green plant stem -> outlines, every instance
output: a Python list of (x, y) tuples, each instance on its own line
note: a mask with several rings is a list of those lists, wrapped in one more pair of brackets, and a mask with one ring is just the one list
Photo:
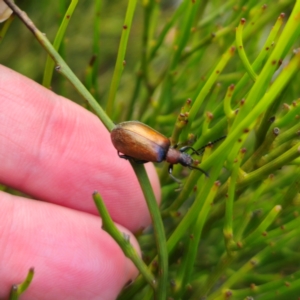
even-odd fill
[[(143, 5), (144, 15), (144, 19), (142, 41), (141, 58), (141, 62), (137, 69), (136, 76), (136, 80), (134, 90), (130, 100), (127, 106), (125, 116), (125, 120), (129, 120), (132, 119), (135, 103), (139, 102), (141, 109), (143, 105), (137, 100), (141, 90), (142, 84), (145, 86), (147, 94), (146, 98), (150, 98), (153, 91), (152, 85), (151, 85), (149, 77), (149, 68), (150, 64), (148, 62), (148, 53), (150, 33), (150, 27), (153, 16), (157, 3), (154, 3), (154, 1), (144, 1)], [(146, 108), (142, 111), (144, 112), (147, 110)]]
[(9, 300), (15, 300), (19, 299), (19, 296), (23, 293), (24, 293), (27, 288), (28, 288), (32, 281), (34, 276), (34, 268), (30, 268), (29, 270), (26, 278), (21, 284), (15, 285), (12, 286), (9, 298)]
[(238, 188), (243, 188), (241, 187), (247, 186), (252, 183), (275, 171), (277, 169), (290, 162), (294, 159), (300, 156), (300, 143), (297, 143), (296, 145), (286, 152), (279, 157), (278, 157), (262, 167), (250, 173), (238, 183)]
[[(255, 268), (263, 264), (264, 260), (268, 259), (268, 258), (274, 250), (274, 248), (280, 249), (282, 247), (293, 237), (297, 235), (298, 231), (294, 230), (295, 231), (290, 232), (282, 237), (279, 241), (273, 243), (267, 246), (253, 257), (246, 262), (241, 268), (233, 273), (233, 275), (228, 278), (221, 286), (217, 291), (211, 294), (207, 298), (208, 300), (223, 299), (226, 291), (228, 289), (236, 283), (241, 278)], [(202, 295), (206, 295), (208, 291), (205, 285), (205, 293)]]
[(288, 141), (276, 147), (273, 147), (272, 150), (271, 150), (260, 158), (258, 162), (256, 162), (256, 167), (259, 168), (269, 163), (273, 160), (280, 156), (287, 151), (296, 144), (297, 144), (298, 141), (296, 140), (292, 140), (294, 141)]
[[(270, 105), (276, 96), (284, 87), (290, 79), (294, 72), (299, 69), (300, 53), (295, 56), (281, 73), (277, 79), (275, 84), (272, 85), (269, 91), (257, 105), (248, 114), (230, 133), (221, 145), (206, 161), (202, 163), (202, 168), (206, 170), (211, 165), (214, 160), (219, 159), (221, 160), (225, 158), (231, 147), (231, 157), (229, 158), (230, 162), (233, 162), (236, 154), (241, 146), (240, 142), (235, 144), (237, 145), (232, 146), (242, 135), (248, 133), (251, 124), (253, 127), (253, 120), (257, 119), (267, 106)], [(257, 176), (257, 173), (254, 174)]]
[[(281, 13), (269, 34), (269, 35), (258, 56), (253, 63), (252, 67), (255, 72), (259, 72), (265, 61), (267, 57), (271, 52), (274, 47), (274, 42), (282, 26), (285, 15), (284, 13)], [(259, 126), (256, 131), (256, 141), (255, 150), (262, 144), (264, 137), (267, 132), (270, 125), (270, 118), (272, 114), (279, 104), (279, 99), (273, 105), (269, 106), (267, 110), (264, 114), (263, 118)], [(245, 86), (245, 84), (249, 78), (246, 73), (237, 85), (236, 92), (240, 91), (241, 87)]]
[[(277, 79), (275, 84), (272, 85), (268, 93), (263, 98), (239, 124), (227, 137), (218, 149), (200, 165), (204, 170), (208, 170), (213, 163), (224, 160), (230, 150), (232, 153), (236, 153), (241, 146), (238, 144), (231, 150), (234, 142), (240, 138), (245, 131), (253, 122), (252, 120), (257, 119), (264, 109), (270, 105), (276, 96), (284, 87), (293, 75), (295, 71), (299, 69), (300, 54), (298, 53), (283, 70)], [(238, 183), (237, 190), (261, 179), (275, 170), (299, 156), (298, 144), (278, 158), (273, 160), (272, 162), (249, 174)], [(228, 185), (226, 183), (221, 189), (218, 196), (224, 195), (227, 191)], [(234, 157), (230, 159), (234, 162)], [(190, 223), (194, 220), (190, 219)]]
[(200, 28), (205, 26), (208, 23), (218, 16), (222, 16), (228, 9), (236, 3), (235, 0), (231, 0), (224, 2), (224, 4), (218, 7), (216, 7), (216, 9), (208, 15), (205, 15), (203, 18), (199, 19), (199, 23), (198, 25)]
[[(248, 186), (258, 181), (263, 179), (266, 176), (279, 169), (286, 164), (291, 162), (295, 159), (300, 156), (300, 143), (297, 143), (297, 144), (287, 151), (285, 152), (280, 156), (274, 159), (270, 162), (264, 165), (260, 168), (252, 172), (247, 174), (247, 175), (238, 181), (236, 189), (239, 190), (246, 186)], [(217, 197), (218, 198), (225, 195), (227, 191), (228, 186), (228, 182), (224, 185), (223, 185), (218, 194)]]
[(195, 118), (198, 111), (199, 111), (202, 104), (205, 98), (211, 90), (212, 86), (216, 81), (219, 75), (222, 71), (228, 62), (230, 58), (232, 58), (233, 55), (235, 51), (234, 47), (230, 47), (225, 53), (215, 68), (212, 72), (204, 86), (193, 103), (191, 109), (189, 113), (189, 121), (188, 126), (185, 128), (184, 133), (185, 137), (190, 129), (191, 125)]
[[(207, 296), (209, 292), (220, 277), (227, 268), (233, 261), (236, 257), (236, 255), (227, 256), (229, 255), (226, 252), (221, 258), (219, 263), (213, 272), (211, 273), (210, 274), (203, 286), (202, 285), (201, 290), (197, 291), (198, 296)], [(208, 299), (210, 297), (204, 297)]]
[(205, 133), (199, 137), (194, 145), (195, 148), (198, 149), (207, 144), (211, 141), (218, 139), (220, 136), (224, 135), (224, 128), (225, 130), (228, 126), (228, 121), (226, 118), (222, 118), (220, 121), (211, 128), (208, 129), (206, 133)]
[[(205, 171), (207, 169), (218, 161), (222, 161), (231, 149), (233, 142), (237, 140), (242, 135), (246, 128), (252, 124), (252, 120), (256, 119), (272, 101), (275, 97), (285, 85), (294, 73), (299, 67), (300, 54), (297, 54), (282, 72), (277, 79), (279, 84), (273, 84), (269, 91), (257, 105), (239, 124), (227, 137), (218, 149), (200, 165)], [(247, 186), (251, 183), (261, 179), (276, 169), (299, 156), (298, 144), (280, 157), (259, 169), (249, 174), (242, 180), (238, 184), (237, 189)], [(223, 191), (228, 190), (226, 186), (222, 188)], [(191, 217), (188, 223), (194, 221)], [(238, 148), (234, 151), (238, 151)], [(234, 161), (234, 157), (233, 159), (230, 161)]]
[[(264, 186), (262, 191), (257, 191), (251, 199), (251, 200), (256, 199), (255, 196), (259, 197), (260, 193), (261, 192), (267, 193), (272, 191), (278, 186), (278, 182), (273, 180), (274, 176), (271, 169), (269, 177), (265, 180), (263, 184)], [(207, 226), (209, 227), (215, 222), (222, 217), (225, 207), (224, 203), (219, 203), (219, 204), (214, 211), (209, 221)], [(283, 184), (288, 185), (293, 181), (294, 177), (294, 173), (289, 173), (285, 174), (282, 174), (280, 180)], [(219, 201), (221, 197), (224, 197), (227, 192), (228, 186), (228, 182), (221, 187), (221, 189), (216, 197), (216, 201)], [(244, 220), (246, 224), (239, 227), (241, 229), (249, 222), (252, 217), (251, 206), (246, 209), (246, 215)], [(250, 185), (262, 179), (261, 177), (256, 180), (252, 177), (253, 182), (248, 182), (249, 186)], [(237, 241), (240, 238), (242, 234), (238, 231), (235, 236)], [(243, 189), (238, 185), (243, 182), (244, 178), (237, 185), (236, 191)], [(273, 165), (274, 169), (273, 171), (277, 170), (279, 166)]]
[(237, 157), (229, 182), (228, 194), (226, 202), (225, 218), (223, 230), (224, 237), (226, 249), (229, 257), (233, 254), (230, 248), (230, 244), (234, 243), (233, 222), (234, 217), (233, 212), (233, 207), (236, 189), (236, 183), (238, 178), (240, 165), (243, 158), (245, 152), (244, 149), (242, 149), (239, 156)]
[(101, 14), (102, 0), (95, 0), (94, 3), (94, 8), (95, 14), (94, 12), (93, 31), (93, 37), (92, 56), (88, 65), (86, 69), (85, 76), (85, 84), (88, 89), (91, 93), (96, 99), (100, 99), (99, 90), (99, 86), (97, 83), (98, 74), (99, 70), (100, 62), (100, 42), (99, 44), (100, 37), (101, 17), (100, 19)]
[[(197, 197), (198, 201), (196, 200), (182, 220), (180, 224), (176, 228), (170, 237), (167, 242), (167, 250), (169, 255), (173, 252), (175, 247), (182, 236), (184, 236), (189, 227), (194, 221), (198, 217), (198, 213), (201, 209), (202, 205), (202, 199), (200, 198), (206, 199), (222, 167), (221, 164), (216, 162), (209, 178), (205, 178), (205, 182), (203, 188), (201, 192), (201, 197)], [(122, 299), (126, 299), (133, 296), (135, 291), (139, 290), (143, 285), (144, 282), (142, 277), (139, 276), (135, 283), (133, 288), (123, 293)], [(152, 264), (157, 259), (156, 257), (152, 260)], [(195, 170), (191, 172), (199, 172)]]
[(159, 209), (151, 186), (147, 175), (144, 167), (142, 164), (138, 164), (134, 162), (130, 162), (136, 174), (143, 191), (147, 204), (150, 214), (152, 221), (158, 256), (158, 274), (159, 278), (157, 284), (156, 299), (161, 300), (165, 300), (166, 298), (167, 285), (168, 273), (168, 253), (166, 244), (166, 240), (163, 223), (161, 218)]
[(231, 250), (237, 250), (242, 247), (250, 247), (257, 238), (266, 233), (267, 228), (273, 223), (275, 219), (278, 215), (282, 208), (280, 205), (276, 205), (270, 212), (266, 217), (254, 231), (242, 241), (237, 244), (233, 245), (231, 245)]
[(12, 22), (14, 19), (14, 14), (12, 14), (5, 22), (0, 31), (0, 45), (3, 40), (5, 36), (7, 31), (12, 23)]
[(242, 19), (239, 24), (236, 31), (236, 43), (238, 52), (240, 57), (247, 72), (253, 81), (256, 81), (257, 76), (254, 71), (248, 59), (243, 45), (242, 36), (243, 28), (245, 24), (246, 20), (244, 19)]
[(111, 83), (108, 100), (107, 104), (106, 109), (107, 114), (111, 117), (113, 116), (114, 105), (117, 92), (121, 78), (122, 73), (124, 68), (124, 63), (126, 50), (129, 36), (131, 28), (133, 17), (136, 6), (137, 0), (129, 0), (127, 9), (124, 23), (118, 52), (117, 59), (115, 66), (114, 72)]
[(141, 65), (141, 71), (140, 71), (143, 77), (145, 86), (149, 92), (148, 94), (151, 94), (151, 88), (149, 80), (149, 76), (148, 51), (148, 47), (150, 32), (150, 27), (151, 19), (154, 9), (154, 5), (155, 5), (154, 1), (147, 1), (144, 5), (144, 24), (143, 29), (142, 44)]
[(297, 122), (296, 124), (283, 132), (282, 132), (274, 142), (274, 148), (278, 147), (282, 145), (286, 142), (290, 141), (291, 139), (296, 138), (298, 137), (300, 128), (300, 124)]
[(266, 191), (267, 187), (272, 183), (274, 177), (273, 175), (269, 175), (267, 179), (262, 182), (259, 187), (255, 190), (254, 194), (249, 195), (246, 199), (245, 207), (244, 209), (243, 218), (238, 227), (235, 234), (235, 239), (236, 241), (241, 240), (243, 235), (246, 228), (249, 224), (250, 221), (253, 217), (253, 212), (252, 212), (255, 201), (260, 198), (262, 194)]
[(293, 173), (294, 175), (291, 183), (282, 200), (283, 207), (284, 206), (288, 206), (293, 204), (293, 201), (298, 193), (299, 193), (300, 188), (299, 184), (300, 176), (300, 168), (298, 167), (296, 167)]
[[(237, 290), (231, 290), (232, 298), (237, 299), (247, 299), (246, 297), (250, 295), (254, 296), (257, 295), (263, 295), (263, 299), (273, 300), (274, 299), (278, 299), (283, 300), (288, 299), (292, 299), (299, 290), (300, 282), (300, 271), (293, 273), (293, 276), (290, 276), (288, 282), (286, 277), (273, 280), (267, 280), (267, 283), (257, 286), (253, 285), (248, 288)], [(218, 298), (223, 300), (224, 294)]]
[(235, 87), (234, 85), (230, 85), (227, 90), (227, 92), (223, 102), (224, 104), (224, 110), (226, 117), (227, 117), (229, 126), (230, 126), (235, 115), (235, 114), (231, 107), (231, 101), (233, 93)]
[(187, 180), (184, 184), (183, 187), (180, 192), (179, 196), (173, 201), (169, 207), (162, 211), (162, 216), (165, 217), (169, 216), (170, 213), (179, 209), (179, 208), (184, 202), (188, 197), (196, 182), (199, 178), (199, 174), (198, 171), (195, 170), (191, 172), (191, 173)]
[(188, 2), (188, 7), (186, 8), (186, 12), (184, 15), (184, 19), (181, 24), (182, 30), (180, 30), (178, 39), (177, 39), (175, 43), (176, 43), (174, 48), (176, 49), (172, 58), (171, 64), (170, 68), (171, 72), (175, 70), (180, 60), (181, 55), (183, 50), (186, 45), (188, 40), (191, 33), (192, 26), (197, 10), (197, 5), (196, 1), (185, 1)]
[(257, 236), (256, 240), (252, 240), (252, 247), (264, 245), (269, 245), (273, 242), (271, 241), (274, 240), (278, 239), (286, 233), (290, 233), (296, 230), (299, 234), (300, 229), (298, 225), (299, 223), (299, 217), (297, 217), (291, 221), (284, 223), (278, 227), (272, 230), (268, 231), (267, 235), (263, 234)]
[(187, 123), (187, 118), (188, 112), (190, 108), (191, 104), (191, 100), (189, 98), (185, 103), (181, 109), (180, 113), (177, 118), (175, 124), (170, 141), (171, 141), (171, 145), (176, 146), (177, 146), (179, 141), (179, 137), (182, 131), (182, 130)]
[(173, 15), (171, 19), (166, 23), (154, 44), (153, 48), (151, 50), (149, 57), (149, 61), (153, 60), (155, 57), (159, 48), (160, 48), (168, 32), (169, 32), (173, 25), (180, 15), (181, 15), (186, 11), (188, 4), (189, 6), (189, 1), (182, 1), (180, 4), (180, 5)]
[(193, 270), (193, 266), (195, 265), (195, 261), (197, 256), (198, 250), (199, 245), (202, 234), (202, 230), (208, 215), (213, 203), (213, 200), (220, 184), (221, 183), (217, 181), (212, 187), (206, 199), (202, 199), (201, 193), (197, 194), (199, 199), (194, 200), (198, 202), (201, 201), (203, 205), (201, 209), (198, 214), (197, 220), (190, 230), (190, 234), (191, 238), (189, 240), (186, 253), (185, 254), (181, 265), (177, 272), (176, 286), (178, 284), (178, 292), (176, 298), (182, 297), (186, 291), (187, 285), (190, 283)]
[[(244, 141), (248, 133), (253, 128), (250, 128), (254, 126), (253, 121), (259, 117), (259, 115), (265, 111), (265, 107), (267, 107), (272, 104), (277, 95), (280, 93), (289, 81), (294, 72), (299, 69), (300, 53), (298, 53), (282, 71), (275, 82), (269, 90), (255, 107), (245, 115), (243, 119), (240, 119), (238, 124), (236, 124), (237, 118), (236, 117), (233, 125), (236, 123), (235, 128), (233, 127), (231, 132), (221, 146), (225, 146), (230, 139), (230, 137), (236, 136), (236, 140), (241, 139), (241, 141)], [(236, 155), (242, 144), (240, 141), (233, 146), (228, 158), (229, 165), (233, 162)], [(216, 150), (215, 155), (221, 147)], [(240, 111), (238, 115), (239, 117)]]
[(88, 102), (94, 110), (108, 130), (111, 131), (114, 126), (114, 124), (111, 120), (106, 114), (97, 102), (68, 66), (62, 58), (54, 48), (53, 46), (42, 32), (40, 32), (34, 24), (24, 12), (19, 9), (16, 5), (9, 0), (4, 0), (5, 2), (14, 12), (27, 27), (34, 35), (38, 41), (56, 63), (56, 70), (63, 75), (72, 83), (75, 88)]
[[(212, 170), (209, 178), (205, 178), (205, 182), (203, 187), (201, 191), (193, 204), (189, 210), (168, 240), (167, 244), (169, 252), (173, 251), (179, 239), (184, 236), (186, 232), (190, 226), (196, 219), (198, 215), (201, 210), (203, 203), (202, 199), (207, 199), (208, 196), (222, 167), (220, 164), (216, 164)], [(197, 171), (192, 171), (195, 172)]]
[(95, 61), (93, 64), (93, 73), (92, 71), (93, 77), (92, 75), (93, 83), (93, 89), (95, 90), (95, 94), (97, 94), (98, 89), (97, 80), (100, 62), (100, 42), (99, 44), (100, 36), (100, 31), (101, 23), (100, 16), (102, 4), (103, 0), (96, 0), (94, 4), (95, 6), (94, 24), (93, 41), (93, 55), (96, 56)]
[[(78, 0), (72, 0), (65, 14), (61, 24), (58, 30), (55, 38), (53, 44), (53, 48), (58, 52), (59, 48), (64, 37), (65, 33), (78, 2)], [(49, 88), (51, 87), (51, 83), (53, 74), (54, 67), (55, 62), (54, 61), (50, 55), (48, 55), (47, 58), (45, 67), (44, 72), (43, 82), (42, 83), (44, 87)]]
[(131, 244), (129, 238), (120, 232), (116, 226), (111, 218), (102, 198), (96, 190), (93, 194), (93, 198), (99, 213), (102, 219), (103, 224), (102, 227), (105, 231), (109, 233), (111, 237), (115, 240), (122, 250), (124, 252), (125, 256), (129, 258), (134, 264), (140, 272), (151, 287), (155, 290), (157, 287), (155, 278), (141, 258), (139, 256)]
[(263, 142), (260, 146), (250, 157), (243, 165), (242, 167), (245, 172), (247, 172), (252, 171), (254, 167), (257, 167), (259, 161), (263, 154), (267, 153), (267, 152), (275, 138), (278, 136), (279, 132), (280, 132), (278, 128), (274, 128), (273, 130), (269, 131), (269, 132), (266, 136)]
[(262, 100), (262, 97), (266, 91), (269, 83), (275, 71), (278, 67), (280, 60), (286, 53), (290, 47), (291, 43), (292, 43), (298, 38), (300, 30), (300, 21), (297, 17), (300, 12), (300, 1), (297, 1), (295, 5), (291, 15), (286, 24), (276, 46), (275, 47), (264, 67), (258, 77), (250, 91), (245, 103), (242, 108), (239, 112), (233, 126), (238, 126), (243, 119), (249, 114), (255, 105), (257, 106)]

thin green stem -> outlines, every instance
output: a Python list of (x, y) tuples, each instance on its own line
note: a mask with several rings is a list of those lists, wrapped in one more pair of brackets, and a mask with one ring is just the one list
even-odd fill
[(5, 22), (0, 31), (0, 45), (4, 39), (5, 35), (6, 35), (7, 31), (12, 23), (12, 22), (14, 19), (14, 14), (12, 14)]
[(204, 87), (203, 87), (195, 100), (192, 105), (191, 109), (189, 113), (189, 124), (184, 131), (184, 136), (188, 132), (190, 128), (192, 123), (196, 117), (196, 115), (200, 109), (203, 102), (206, 96), (207, 96), (211, 89), (213, 85), (216, 81), (218, 77), (230, 59), (233, 55), (235, 51), (236, 50), (232, 47), (226, 51), (222, 58), (214, 69), (206, 82)]
[[(258, 56), (255, 60), (252, 65), (252, 69), (256, 72), (259, 72), (265, 61), (268, 55), (270, 55), (270, 54), (274, 47), (274, 40), (275, 40), (278, 33), (283, 24), (284, 14), (281, 13), (272, 29), (269, 34), (269, 35)], [(249, 74), (245, 73), (242, 78), (237, 84), (234, 93), (234, 95), (238, 94), (241, 90), (245, 86), (249, 79)]]
[(242, 167), (245, 172), (248, 172), (253, 170), (253, 168), (258, 166), (258, 163), (260, 159), (269, 149), (274, 140), (278, 135), (280, 131), (278, 127), (277, 129), (276, 126), (273, 130), (269, 131), (269, 132), (266, 136), (263, 142), (260, 146), (249, 158), (243, 165)]
[(232, 251), (237, 250), (242, 247), (248, 247), (252, 245), (255, 241), (256, 239), (262, 235), (267, 235), (266, 229), (273, 223), (275, 219), (278, 215), (282, 208), (280, 205), (278, 205), (274, 207), (260, 224), (253, 232), (242, 241), (238, 242), (238, 246), (237, 244), (233, 245), (232, 243), (231, 247), (230, 247)]
[(162, 300), (166, 299), (167, 286), (168, 272), (168, 253), (166, 244), (166, 240), (163, 223), (160, 214), (159, 208), (157, 203), (150, 183), (144, 167), (142, 164), (138, 164), (134, 162), (130, 162), (136, 174), (144, 194), (150, 214), (152, 221), (158, 256), (158, 264), (159, 262), (158, 271), (158, 279), (156, 295), (157, 299)]
[(178, 292), (176, 298), (182, 297), (186, 291), (187, 287), (191, 280), (191, 276), (193, 272), (193, 267), (195, 263), (203, 228), (204, 225), (210, 210), (212, 206), (213, 200), (220, 185), (220, 182), (217, 181), (212, 187), (206, 199), (203, 199), (201, 193), (198, 194), (197, 202), (201, 201), (203, 205), (201, 209), (198, 213), (197, 219), (195, 223), (190, 230), (190, 234), (191, 238), (189, 240), (186, 253), (185, 254), (181, 265), (178, 271), (176, 282), (176, 285), (178, 285)]
[[(299, 271), (292, 274), (294, 275), (289, 277), (288, 282), (286, 278), (277, 278), (280, 277), (276, 274), (273, 276), (277, 279), (273, 280), (265, 280), (268, 282), (263, 284), (257, 285), (252, 285), (251, 287), (237, 290), (233, 289), (230, 290), (231, 296), (234, 299), (245, 299), (245, 300), (249, 299), (249, 295), (256, 296), (263, 295), (263, 299), (273, 300), (274, 298), (282, 300), (288, 299), (292, 299), (299, 289), (300, 283), (300, 273)], [(216, 300), (223, 300), (225, 295), (220, 295), (222, 296), (216, 298)]]
[[(245, 115), (243, 119), (240, 119), (238, 124), (236, 123), (237, 118), (235, 118), (234, 124), (236, 124), (236, 128), (232, 128), (232, 132), (228, 136), (222, 145), (225, 146), (231, 138), (231, 137), (235, 137), (235, 141), (241, 138), (245, 141), (247, 134), (251, 129), (254, 125), (252, 121), (257, 119), (261, 113), (265, 112), (265, 108), (272, 104), (277, 95), (281, 92), (295, 72), (299, 69), (300, 53), (298, 53), (282, 71), (275, 82), (269, 90), (255, 107)], [(237, 152), (242, 144), (240, 141), (233, 147), (229, 144), (226, 146), (232, 147), (231, 153), (229, 155), (228, 159), (229, 163), (233, 162)], [(213, 154), (216, 155), (221, 147)], [(239, 117), (240, 111), (238, 115)]]
[[(70, 21), (73, 14), (78, 3), (78, 0), (72, 0), (65, 14), (61, 24), (58, 30), (55, 38), (53, 44), (53, 48), (58, 52), (62, 41), (64, 37), (65, 33)], [(42, 83), (46, 88), (50, 88), (52, 79), (55, 62), (49, 54), (47, 57), (44, 73), (43, 81)]]
[(180, 4), (180, 5), (173, 15), (171, 19), (166, 23), (154, 44), (153, 48), (151, 50), (149, 57), (149, 61), (153, 60), (155, 57), (165, 38), (167, 34), (170, 30), (179, 16), (183, 14), (186, 10), (189, 3), (188, 2), (190, 1), (182, 1)]
[(231, 107), (231, 101), (233, 93), (235, 87), (234, 85), (230, 85), (227, 90), (227, 92), (223, 102), (224, 104), (224, 111), (227, 118), (229, 125), (231, 123), (233, 118), (234, 118), (235, 114)]
[(233, 254), (230, 248), (230, 245), (235, 242), (234, 241), (233, 222), (234, 217), (233, 212), (234, 201), (236, 190), (236, 185), (239, 173), (239, 170), (241, 162), (245, 153), (244, 149), (240, 150), (240, 154), (237, 158), (235, 162), (229, 182), (228, 194), (226, 202), (225, 218), (224, 223), (223, 231), (226, 249), (229, 257)]
[(34, 268), (30, 268), (27, 275), (25, 280), (22, 283), (17, 285), (13, 285), (10, 292), (9, 300), (15, 300), (19, 299), (19, 296), (26, 291), (26, 290), (30, 285), (33, 279), (34, 275)]
[(243, 188), (241, 187), (247, 186), (252, 183), (263, 178), (267, 175), (271, 173), (290, 162), (296, 158), (300, 156), (300, 143), (298, 143), (290, 149), (289, 150), (267, 164), (256, 170), (248, 174), (247, 175), (244, 179), (239, 182), (238, 187), (239, 188)]
[(257, 77), (248, 59), (244, 49), (242, 37), (243, 29), (244, 26), (246, 21), (245, 19), (242, 19), (239, 24), (236, 31), (236, 43), (238, 52), (242, 62), (247, 72), (254, 82), (255, 80), (256, 82)]
[(275, 71), (278, 67), (282, 58), (290, 48), (291, 43), (292, 43), (298, 38), (300, 31), (300, 21), (297, 17), (300, 12), (300, 1), (297, 1), (295, 5), (291, 15), (286, 24), (276, 46), (258, 77), (248, 95), (245, 103), (237, 116), (233, 125), (234, 127), (239, 125), (242, 120), (250, 113), (254, 106), (261, 102), (262, 98), (268, 87), (268, 83), (269, 83)]
[(188, 7), (186, 8), (186, 12), (184, 15), (184, 19), (181, 24), (182, 29), (179, 31), (179, 35), (174, 46), (175, 50), (175, 51), (172, 58), (170, 69), (171, 72), (175, 70), (180, 60), (181, 55), (184, 48), (185, 47), (190, 36), (193, 22), (196, 15), (197, 10), (197, 6), (196, 1), (185, 1), (188, 2)]
[(102, 227), (105, 231), (109, 233), (111, 237), (115, 240), (122, 250), (124, 252), (125, 256), (129, 258), (134, 264), (140, 272), (144, 277), (145, 279), (154, 290), (158, 287), (154, 276), (149, 270), (147, 266), (139, 256), (131, 244), (128, 236), (120, 232), (116, 226), (111, 218), (102, 198), (96, 190), (93, 194), (93, 198), (99, 213), (102, 219), (103, 224)]
[(134, 13), (136, 6), (137, 0), (129, 0), (127, 9), (124, 23), (120, 42), (118, 51), (117, 60), (115, 66), (114, 72), (111, 83), (106, 110), (107, 113), (111, 118), (113, 115), (115, 99), (121, 78), (125, 63), (125, 55), (127, 47), (128, 40), (131, 28)]
[(278, 241), (274, 242), (270, 245), (266, 246), (263, 250), (259, 252), (245, 263), (241, 268), (233, 273), (233, 275), (228, 278), (221, 286), (218, 290), (211, 294), (206, 298), (209, 300), (221, 299), (220, 298), (221, 293), (223, 298), (226, 291), (237, 282), (238, 282), (240, 278), (243, 278), (244, 274), (248, 273), (255, 268), (263, 264), (264, 260), (266, 260), (271, 255), (275, 248), (279, 249), (284, 246), (287, 241), (288, 241), (299, 232), (295, 230), (285, 235)]
[(92, 56), (88, 65), (86, 69), (85, 76), (85, 84), (88, 89), (94, 97), (99, 100), (100, 97), (99, 92), (99, 86), (97, 83), (98, 74), (99, 70), (100, 62), (100, 42), (99, 44), (100, 37), (100, 33), (101, 17), (100, 19), (101, 12), (102, 0), (95, 0), (94, 7), (94, 11), (95, 11), (94, 15), (93, 28), (93, 37)]

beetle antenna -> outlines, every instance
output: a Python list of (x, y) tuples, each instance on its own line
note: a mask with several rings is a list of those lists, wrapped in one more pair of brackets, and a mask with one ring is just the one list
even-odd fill
[(202, 169), (198, 167), (192, 166), (187, 166), (191, 169), (195, 169), (201, 171), (205, 176), (209, 178), (209, 174), (205, 171)]
[(185, 146), (179, 149), (179, 150), (181, 153), (186, 152), (186, 151), (191, 149), (192, 151), (193, 149), (193, 153), (191, 154), (197, 153), (198, 155), (200, 154), (196, 151), (198, 150), (196, 150), (191, 146)]
[(191, 154), (198, 153), (196, 154), (200, 153), (202, 154), (204, 150), (207, 146), (210, 146), (226, 138), (226, 134), (225, 136), (223, 136), (211, 142), (210, 142), (207, 144), (203, 146), (196, 151), (195, 151)]

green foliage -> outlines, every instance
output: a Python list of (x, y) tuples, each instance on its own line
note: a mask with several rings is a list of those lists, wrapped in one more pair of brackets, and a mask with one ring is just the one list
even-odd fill
[[(78, 70), (74, 62), (80, 61), (79, 73), (91, 93), (101, 105), (108, 108), (109, 115), (116, 122), (137, 118), (171, 137), (172, 144), (192, 145), (196, 149), (224, 135), (226, 139), (205, 150), (200, 167), (209, 173), (209, 179), (195, 169), (190, 172), (180, 166), (174, 168), (174, 175), (184, 180), (182, 190), (176, 191), (177, 185), (169, 178), (167, 165), (157, 165), (161, 181), (163, 194), (161, 213), (167, 239), (165, 245), (164, 232), (160, 232), (161, 217), (154, 211), (153, 216), (155, 239), (152, 230), (138, 237), (148, 267), (163, 284), (158, 283), (158, 288), (148, 286), (142, 275), (120, 295), (120, 299), (151, 299), (154, 292), (158, 299), (164, 299), (164, 292), (172, 299), (258, 299), (297, 299), (300, 295), (299, 233), (300, 127), (298, 120), (300, 115), (299, 84), (300, 55), (298, 50), (300, 30), (300, 1), (285, 0), (267, 1), (215, 1), (185, 0), (177, 4), (147, 0), (138, 2), (131, 0), (127, 4), (95, 2), (95, 7), (78, 7), (82, 19), (89, 13), (88, 24), (96, 34), (79, 32), (71, 20), (61, 52), (71, 69)], [(47, 44), (46, 49), (62, 68), (60, 72), (72, 82), (110, 130), (112, 124), (85, 89), (74, 81), (73, 73), (63, 63), (60, 56)], [(55, 91), (69, 97), (74, 94), (70, 86), (58, 84), (62, 77), (55, 77), (51, 85)], [(84, 60), (79, 57), (87, 46), (83, 43), (88, 35), (89, 51)], [(42, 72), (29, 68), (27, 72), (38, 80)], [(82, 39), (82, 43), (67, 42), (76, 36)], [(166, 257), (162, 254), (166, 249), (169, 255), (168, 266), (164, 266)], [(51, 11), (44, 14), (51, 20), (56, 13)], [(158, 253), (160, 269), (155, 268)], [(17, 66), (13, 61), (14, 57), (6, 65)], [(7, 43), (12, 43), (7, 30)], [(153, 193), (145, 196), (153, 201)], [(39, 4), (46, 11), (49, 7)], [(143, 178), (143, 171), (136, 168)], [(141, 185), (148, 185), (143, 179)]]

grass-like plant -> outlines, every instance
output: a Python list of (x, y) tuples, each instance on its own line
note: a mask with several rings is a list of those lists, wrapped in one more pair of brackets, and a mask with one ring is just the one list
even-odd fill
[[(172, 145), (192, 145), (195, 150), (225, 135), (226, 139), (206, 148), (202, 157), (193, 156), (201, 161), (201, 168), (209, 173), (209, 178), (196, 170), (188, 171), (180, 166), (174, 167), (174, 176), (183, 180), (181, 188), (168, 176), (168, 164), (157, 165), (162, 187), (162, 203), (159, 211), (142, 165), (132, 163), (141, 183), (153, 221), (153, 228), (138, 237), (143, 252), (144, 262), (132, 250), (128, 241), (115, 229), (98, 193), (93, 195), (104, 221), (104, 227), (115, 239), (140, 270), (141, 275), (120, 294), (119, 299), (252, 299), (298, 299), (300, 295), (299, 235), (300, 125), (299, 77), (300, 63), (299, 41), (300, 31), (300, 1), (285, 0), (281, 1), (212, 1), (184, 0), (179, 3), (128, 0), (120, 35), (120, 42), (108, 89), (99, 90), (98, 83), (99, 56), (94, 58), (86, 69), (85, 87), (74, 74), (58, 52), (68, 22), (78, 1), (72, 1), (53, 45), (46, 38), (14, 4), (5, 0), (26, 24), (51, 57), (45, 68), (44, 85), (50, 86), (54, 61), (57, 71), (70, 81), (109, 130), (113, 129), (114, 121), (138, 119), (170, 137)], [(95, 0), (95, 9), (93, 49), (96, 55), (100, 51), (96, 42), (101, 34), (98, 29), (106, 7), (100, 0)], [(129, 72), (123, 73), (130, 56)], [(133, 46), (128, 42), (135, 33)]]

